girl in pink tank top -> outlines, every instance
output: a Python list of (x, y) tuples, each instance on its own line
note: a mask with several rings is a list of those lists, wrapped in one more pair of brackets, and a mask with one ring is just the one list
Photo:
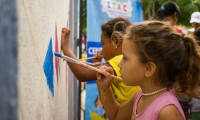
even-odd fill
[[(106, 114), (110, 120), (181, 120), (186, 120), (184, 113), (178, 101), (176, 96), (181, 94), (181, 95), (193, 97), (198, 95), (199, 93), (196, 88), (200, 87), (200, 49), (196, 41), (193, 36), (189, 35), (183, 35), (176, 32), (169, 22), (151, 21), (149, 22), (141, 23), (130, 26), (123, 37), (122, 49), (123, 57), (119, 64), (121, 76), (125, 85), (134, 86), (140, 86), (141, 89), (131, 98), (123, 104), (119, 104), (115, 99), (113, 95), (112, 89), (110, 88), (112, 81), (112, 76), (114, 73), (111, 67), (104, 66), (100, 67), (104, 74), (97, 73), (97, 83), (100, 88), (103, 103)], [(118, 39), (118, 37), (113, 37), (111, 44), (116, 45), (115, 39)]]
[(185, 120), (184, 112), (183, 111), (176, 97), (172, 91), (167, 91), (163, 93), (157, 98), (146, 108), (139, 114), (137, 114), (137, 108), (139, 100), (142, 96), (142, 92), (141, 90), (135, 95), (134, 102), (135, 100), (133, 107), (132, 119), (135, 120), (157, 120), (160, 112), (165, 106), (169, 105), (173, 105), (177, 108), (184, 120)]

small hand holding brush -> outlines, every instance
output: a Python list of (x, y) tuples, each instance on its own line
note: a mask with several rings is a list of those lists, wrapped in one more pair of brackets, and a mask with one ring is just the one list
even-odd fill
[[(69, 62), (80, 65), (81, 66), (82, 66), (95, 71), (100, 73), (103, 74), (103, 71), (99, 69), (89, 65), (88, 64), (83, 62), (79, 60), (76, 60), (67, 56), (62, 55), (56, 52), (54, 52), (54, 55), (68, 61)], [(113, 78), (117, 80), (122, 81), (122, 78), (112, 75), (111, 74), (112, 78)]]

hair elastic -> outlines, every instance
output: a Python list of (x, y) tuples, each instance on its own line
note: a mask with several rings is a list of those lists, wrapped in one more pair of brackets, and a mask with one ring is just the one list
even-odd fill
[(181, 35), (181, 40), (183, 41), (184, 45), (186, 44), (186, 40), (184, 34)]
[(165, 11), (165, 7), (163, 5), (161, 8), (162, 11)]

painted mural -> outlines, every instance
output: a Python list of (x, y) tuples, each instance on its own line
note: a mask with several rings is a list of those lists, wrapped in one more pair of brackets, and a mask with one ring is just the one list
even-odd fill
[(60, 32), (63, 27), (66, 27), (69, 15), (69, 5), (71, 0), (33, 0), (35, 1), (27, 0), (16, 0), (17, 11), (18, 15), (18, 42), (19, 46), (18, 50), (19, 56), (18, 55), (19, 67), (18, 85), (19, 97), (19, 110), (18, 112), (19, 120), (67, 120), (69, 116), (68, 115), (68, 86), (67, 88), (68, 74), (67, 67), (65, 62), (60, 60), (54, 56), (54, 52), (60, 52), (60, 39), (61, 35)]
[(53, 97), (54, 95), (54, 80), (53, 82), (54, 74), (53, 59), (54, 58), (53, 55), (52, 43), (52, 39), (51, 37), (49, 43), (48, 48), (46, 54), (45, 60), (43, 66), (44, 71), (46, 78), (48, 87), (50, 90)]
[[(54, 96), (54, 70), (56, 74), (56, 83), (58, 82), (59, 68), (59, 58), (55, 56), (54, 57), (54, 52), (60, 52), (59, 51), (58, 49), (59, 45), (58, 47), (58, 42), (57, 27), (55, 23), (55, 39), (54, 43), (55, 42), (54, 46), (53, 45), (52, 43), (53, 41), (52, 42), (52, 37), (50, 38), (48, 48), (46, 54), (45, 61), (44, 59), (43, 69), (45, 74), (48, 87), (51, 92), (52, 96)], [(53, 48), (54, 47), (54, 49), (56, 51), (53, 51)], [(54, 59), (54, 63), (53, 61)], [(54, 69), (55, 67), (55, 71)]]

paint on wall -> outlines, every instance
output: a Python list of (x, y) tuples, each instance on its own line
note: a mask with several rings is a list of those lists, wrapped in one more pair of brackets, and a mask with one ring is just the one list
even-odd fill
[[(57, 30), (57, 26), (55, 23), (55, 52), (59, 53), (57, 52), (59, 52), (58, 47), (58, 41)], [(57, 82), (58, 84), (58, 73), (59, 65), (59, 61), (58, 57), (53, 56), (55, 57), (55, 62), (54, 60), (55, 64), (56, 74)]]
[(51, 92), (52, 96), (54, 96), (54, 84), (53, 77), (54, 73), (53, 62), (53, 57), (52, 42), (52, 38), (50, 38), (50, 40), (46, 54), (45, 60), (44, 61), (43, 68), (46, 78), (48, 86)]
[[(72, 94), (69, 94), (68, 86), (67, 81), (69, 79), (68, 74), (68, 70), (66, 67), (66, 62), (59, 58), (58, 62), (56, 62), (54, 54), (57, 50), (61, 52), (60, 46), (61, 28), (66, 27), (67, 21), (73, 17), (69, 15), (70, 4), (74, 0), (52, 0), (51, 2), (48, 0), (16, 0), (17, 9), (18, 27), (17, 31), (18, 47), (18, 63), (19, 67), (18, 72), (18, 100), (18, 112), (19, 120), (68, 120), (68, 117), (74, 116), (75, 112), (74, 106), (67, 107), (70, 104), (76, 104), (70, 99)], [(72, 85), (69, 87), (75, 90), (74, 85), (75, 83), (70, 81)], [(56, 67), (58, 75), (56, 76)], [(58, 77), (59, 81), (57, 83), (57, 78)], [(5, 1), (11, 1), (9, 0), (2, 0)], [(6, 6), (7, 9), (10, 6)], [(69, 109), (71, 113), (69, 115)]]

